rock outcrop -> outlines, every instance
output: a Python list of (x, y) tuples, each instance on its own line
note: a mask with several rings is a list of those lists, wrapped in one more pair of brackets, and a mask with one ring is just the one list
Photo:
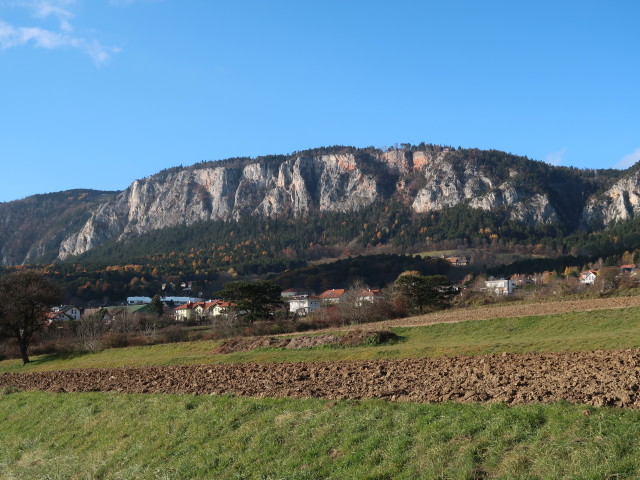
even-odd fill
[(248, 161), (243, 164), (213, 163), (183, 169), (138, 180), (113, 200), (100, 206), (80, 230), (70, 235), (61, 243), (59, 258), (80, 254), (111, 238), (123, 239), (163, 227), (213, 220), (235, 220), (248, 216), (271, 217), (301, 217), (316, 212), (343, 212), (356, 211), (377, 202), (395, 198), (400, 199), (417, 213), (436, 211), (462, 204), (488, 211), (502, 207), (512, 219), (530, 224), (555, 222), (559, 219), (553, 205), (544, 193), (534, 193), (510, 181), (519, 174), (512, 169), (502, 176), (488, 173), (481, 162), (470, 162), (458, 153), (441, 149), (434, 151), (353, 152), (315, 155), (296, 155), (277, 161)]
[[(602, 228), (614, 222), (633, 218), (640, 210), (640, 174), (631, 170), (627, 173), (597, 172), (557, 167), (496, 151), (465, 150), (428, 146), (418, 151), (414, 149), (382, 151), (371, 148), (334, 147), (307, 151), (292, 155), (208, 162), (188, 167), (176, 167), (134, 182), (125, 191), (94, 194), (80, 191), (79, 195), (55, 194), (0, 204), (0, 259), (3, 265), (27, 262), (35, 258), (65, 258), (83, 253), (109, 240), (124, 240), (161, 228), (218, 220), (231, 221), (247, 218), (301, 218), (329, 212), (356, 212), (370, 206), (394, 201), (418, 214), (441, 211), (461, 205), (498, 214), (527, 225), (562, 223), (570, 228)], [(20, 226), (36, 215), (43, 220), (26, 229)], [(592, 196), (598, 190), (605, 193)]]
[(630, 219), (640, 214), (640, 170), (624, 177), (618, 181), (610, 188), (600, 195), (595, 196), (589, 199), (585, 207), (582, 218), (582, 223), (585, 228), (600, 228), (621, 221)]

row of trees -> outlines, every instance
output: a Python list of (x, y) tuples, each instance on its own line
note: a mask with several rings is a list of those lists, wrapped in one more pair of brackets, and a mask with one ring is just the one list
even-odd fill
[[(400, 303), (406, 313), (423, 313), (428, 310), (443, 308), (452, 294), (448, 279), (442, 275), (423, 275), (418, 271), (405, 271), (399, 275), (395, 282), (387, 289), (385, 297), (376, 302), (372, 303), (373, 310), (381, 310), (378, 302), (390, 302)], [(281, 298), (281, 287), (267, 281), (256, 281), (254, 282), (230, 282), (217, 294), (220, 298), (233, 303), (232, 311), (250, 322), (258, 320), (268, 320), (276, 309), (281, 309), (285, 304)], [(369, 303), (361, 299), (362, 292), (367, 290), (368, 286), (360, 281), (356, 281), (351, 286), (339, 303), (342, 313), (349, 312), (346, 316), (362, 318), (357, 323), (376, 320), (381, 318), (365, 318), (372, 313), (365, 304)]]

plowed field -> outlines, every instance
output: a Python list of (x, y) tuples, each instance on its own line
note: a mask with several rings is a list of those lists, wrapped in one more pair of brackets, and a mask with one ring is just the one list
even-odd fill
[[(380, 322), (371, 325), (376, 328), (422, 326), (440, 323), (454, 323), (464, 321), (486, 320), (496, 318), (506, 318), (536, 315), (545, 315), (587, 311), (640, 307), (640, 296), (631, 296), (627, 297), (618, 297), (564, 301), (556, 301), (532, 303), (517, 303), (487, 307), (467, 309), (455, 309), (418, 316)], [(364, 328), (368, 325), (361, 325), (360, 328)]]
[(336, 362), (145, 367), (133, 367), (113, 369), (91, 369), (0, 375), (0, 386), (10, 386), (30, 390), (34, 389), (61, 392), (109, 391), (139, 393), (232, 394), (255, 397), (317, 397), (331, 399), (383, 398), (400, 401), (427, 402), (459, 401), (464, 402), (479, 402), (498, 401), (515, 404), (564, 400), (573, 403), (599, 406), (640, 407), (640, 350), (531, 354), (509, 354), (446, 358)]

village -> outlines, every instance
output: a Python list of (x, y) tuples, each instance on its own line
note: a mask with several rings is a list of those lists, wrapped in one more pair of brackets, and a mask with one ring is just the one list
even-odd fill
[[(636, 284), (640, 279), (640, 268), (633, 263), (619, 266), (580, 271), (575, 268), (568, 268), (560, 275), (550, 271), (532, 274), (516, 274), (503, 278), (466, 276), (464, 283), (447, 287), (449, 291), (462, 295), (469, 292), (485, 294), (497, 297), (510, 296), (519, 291), (546, 285), (553, 281), (563, 280), (565, 286), (582, 287), (593, 287), (598, 281)], [(333, 288), (317, 294), (302, 288), (289, 288), (281, 291), (281, 299), (285, 310), (291, 318), (306, 316), (324, 309), (331, 309), (347, 301), (358, 307), (367, 304), (372, 304), (385, 298), (386, 292), (382, 289), (373, 289), (362, 287), (354, 289)], [(172, 320), (178, 324), (199, 324), (211, 322), (218, 318), (232, 314), (240, 317), (244, 312), (235, 309), (236, 305), (232, 302), (216, 299), (207, 299), (188, 295), (186, 296), (158, 296), (158, 300), (162, 305), (162, 311), (171, 316)], [(60, 325), (60, 322), (79, 321), (84, 315), (97, 315), (105, 322), (109, 323), (118, 316), (127, 315), (149, 314), (154, 312), (152, 306), (154, 298), (146, 296), (131, 296), (119, 304), (87, 309), (74, 305), (53, 306), (48, 316), (49, 325)], [(443, 257), (454, 267), (466, 266), (470, 260), (466, 257)], [(191, 293), (191, 282), (182, 282), (184, 293)]]

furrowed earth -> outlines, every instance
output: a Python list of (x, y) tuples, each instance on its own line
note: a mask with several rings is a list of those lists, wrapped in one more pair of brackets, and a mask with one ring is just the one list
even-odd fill
[(640, 296), (623, 296), (605, 298), (549, 301), (530, 303), (516, 302), (509, 304), (467, 309), (454, 309), (417, 316), (379, 322), (370, 325), (377, 329), (383, 328), (400, 327), (425, 326), (442, 323), (455, 323), (467, 321), (476, 321), (489, 320), (495, 318), (513, 318), (534, 315), (549, 315), (574, 312), (583, 312), (626, 308), (640, 306)]
[(640, 408), (640, 349), (619, 351), (511, 354), (394, 360), (245, 364), (200, 365), (71, 370), (0, 375), (0, 387), (57, 392), (85, 392), (108, 391), (132, 393), (171, 393), (205, 395), (230, 394), (253, 397), (311, 397), (331, 399), (357, 399), (374, 398), (425, 403), (450, 401), (463, 402), (503, 402), (510, 405), (562, 401), (584, 405)]

